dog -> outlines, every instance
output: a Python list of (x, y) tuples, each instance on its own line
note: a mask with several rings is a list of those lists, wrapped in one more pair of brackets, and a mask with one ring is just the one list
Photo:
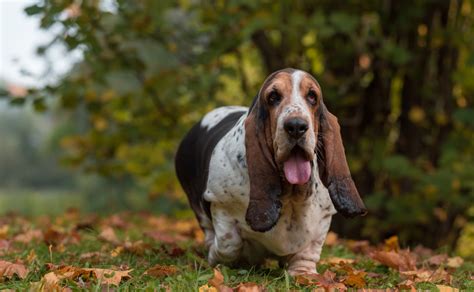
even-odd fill
[(288, 270), (289, 274), (294, 275), (317, 272), (316, 267), (332, 218), (336, 211), (348, 217), (366, 214), (366, 209), (353, 181), (347, 164), (338, 122), (336, 117), (330, 113), (324, 104), (320, 85), (313, 76), (303, 71), (289, 68), (274, 72), (266, 78), (250, 108), (235, 106), (220, 107), (206, 114), (189, 132), (181, 142), (175, 158), (175, 165), (177, 176), (205, 235), (209, 264), (213, 266), (219, 263), (230, 265), (243, 262), (256, 265), (268, 257), (277, 258)]

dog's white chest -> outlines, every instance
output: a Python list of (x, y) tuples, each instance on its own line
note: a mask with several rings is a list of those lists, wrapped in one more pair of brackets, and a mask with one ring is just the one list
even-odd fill
[[(311, 241), (320, 236), (325, 236), (332, 215), (336, 213), (329, 196), (328, 192), (316, 174), (313, 180), (312, 194), (307, 199), (293, 200), (290, 195), (283, 196), (282, 203), (281, 215), (276, 225), (270, 230), (266, 232), (254, 232), (246, 222), (245, 217), (249, 199), (250, 186), (245, 160), (246, 155), (242, 128), (239, 128), (239, 122), (217, 145), (211, 159), (207, 188), (204, 196), (207, 201), (211, 202), (213, 213), (213, 225), (220, 224), (224, 225), (233, 222), (243, 241), (253, 241), (261, 245), (270, 253), (279, 256), (294, 254), (309, 245)], [(312, 173), (318, 174), (316, 167)]]

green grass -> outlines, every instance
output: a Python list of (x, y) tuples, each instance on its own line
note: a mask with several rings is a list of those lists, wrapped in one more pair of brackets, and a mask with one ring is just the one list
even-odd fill
[[(76, 231), (81, 236), (78, 244), (68, 243), (50, 250), (47, 244), (41, 240), (25, 244), (12, 241), (13, 235), (20, 234), (29, 228), (38, 228), (44, 231), (51, 226), (69, 236), (74, 228), (85, 216), (72, 219), (66, 216), (57, 217), (46, 223), (35, 220), (26, 220), (22, 217), (9, 218), (8, 216), (0, 217), (0, 221), (9, 226), (8, 232), (2, 236), (13, 245), (10, 251), (0, 253), (0, 259), (13, 262), (22, 260), (30, 271), (26, 279), (5, 279), (0, 284), (0, 289), (29, 290), (31, 282), (38, 282), (49, 271), (46, 264), (65, 265), (88, 268), (134, 269), (131, 273), (132, 278), (122, 282), (118, 288), (124, 291), (140, 289), (151, 291), (164, 291), (167, 286), (173, 291), (196, 291), (213, 276), (213, 270), (208, 265), (205, 259), (206, 252), (203, 246), (192, 240), (182, 242), (176, 245), (158, 242), (143, 235), (143, 231), (150, 227), (148, 220), (151, 216), (140, 214), (121, 215), (128, 227), (115, 229), (121, 242), (142, 240), (147, 247), (137, 252), (124, 251), (114, 257), (111, 253), (117, 246), (99, 239), (100, 226), (105, 225), (105, 219), (97, 219), (91, 227)], [(279, 268), (275, 261), (270, 261), (262, 267), (240, 268), (219, 267), (224, 277), (226, 286), (234, 287), (243, 282), (253, 282), (263, 285), (270, 291), (285, 291), (294, 290), (311, 291), (314, 287), (299, 286), (283, 269)], [(382, 275), (378, 277), (365, 277), (369, 288), (396, 288), (401, 281), (397, 271), (376, 263), (366, 256), (353, 253), (342, 244), (331, 247), (324, 247), (321, 258), (339, 257), (357, 259), (353, 267)], [(452, 272), (453, 277), (452, 286), (464, 290), (474, 290), (474, 282), (471, 278), (474, 270), (474, 262), (465, 262), (463, 266)], [(145, 270), (157, 264), (177, 266), (178, 273), (168, 277), (156, 278), (144, 274)], [(63, 280), (62, 284), (76, 290), (82, 290), (81, 280)], [(96, 281), (84, 280), (87, 290), (102, 291), (102, 285)], [(103, 256), (81, 261), (80, 256), (90, 252), (100, 252)], [(318, 267), (320, 273), (331, 268), (339, 277), (345, 274), (331, 266), (323, 264)], [(437, 290), (434, 283), (417, 283), (417, 289)], [(28, 263), (28, 258), (33, 252), (37, 257)]]

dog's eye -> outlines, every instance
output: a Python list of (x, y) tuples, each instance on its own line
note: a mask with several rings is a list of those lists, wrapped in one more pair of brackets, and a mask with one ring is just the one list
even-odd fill
[(281, 101), (282, 97), (277, 91), (273, 91), (269, 94), (268, 99), (268, 103), (271, 105), (275, 105), (279, 103)]
[(315, 105), (317, 102), (317, 97), (318, 99), (316, 92), (314, 90), (310, 90), (307, 95), (307, 99), (310, 104)]

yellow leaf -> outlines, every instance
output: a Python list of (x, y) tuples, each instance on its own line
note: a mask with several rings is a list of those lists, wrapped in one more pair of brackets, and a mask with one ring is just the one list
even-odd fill
[(442, 285), (436, 285), (436, 286), (439, 290), (439, 292), (457, 292), (460, 290), (458, 289), (450, 286)]
[(398, 238), (397, 236), (393, 236), (385, 240), (385, 250), (390, 251), (397, 251), (400, 249), (399, 244)]
[(124, 249), (124, 247), (120, 246), (117, 247), (111, 251), (111, 255), (112, 257), (116, 257), (120, 255)]
[(217, 288), (210, 286), (208, 284), (204, 284), (206, 285), (200, 286), (198, 291), (201, 292), (218, 292)]
[(27, 261), (30, 265), (37, 257), (37, 256), (35, 252), (36, 251), (32, 249), (32, 251), (31, 249), (27, 257)]
[(8, 225), (4, 225), (0, 227), (0, 239), (4, 239), (7, 238), (8, 233), (9, 229), (9, 226)]

